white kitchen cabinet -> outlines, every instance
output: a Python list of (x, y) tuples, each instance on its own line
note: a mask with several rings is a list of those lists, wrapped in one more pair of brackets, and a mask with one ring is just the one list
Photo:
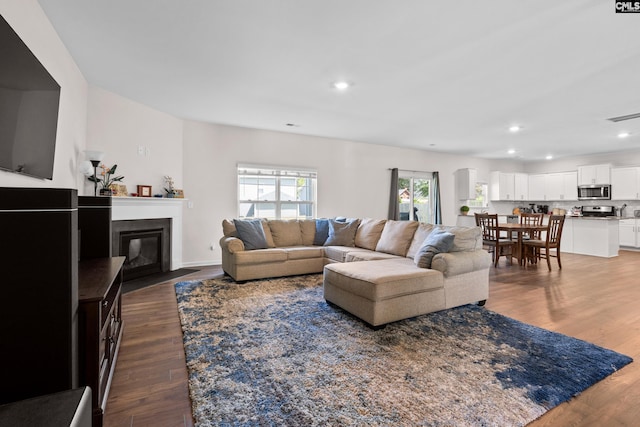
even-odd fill
[(529, 200), (528, 187), (528, 174), (520, 173), (514, 173), (514, 199), (518, 201), (525, 201)]
[(640, 167), (625, 167), (621, 168), (613, 168), (611, 171), (611, 182), (612, 200), (633, 200), (640, 199)]
[(515, 180), (514, 173), (506, 173), (495, 171), (490, 173), (491, 181), (491, 188), (490, 192), (492, 201), (511, 201), (515, 200)]
[(640, 233), (638, 221), (635, 219), (621, 219), (619, 226), (619, 242), (620, 246), (635, 247), (640, 247)]
[(552, 173), (546, 174), (545, 191), (545, 196), (544, 200), (562, 200), (562, 196), (564, 187), (562, 174), (558, 173)]
[(476, 200), (476, 193), (477, 173), (476, 169), (465, 168), (467, 169), (460, 169), (455, 172), (457, 196), (459, 200)]
[(534, 201), (544, 201), (546, 192), (546, 174), (533, 174), (528, 176), (528, 190), (529, 200)]
[(578, 200), (577, 183), (577, 172), (564, 172), (563, 175), (563, 189), (562, 200), (569, 200), (573, 201)]
[(566, 217), (564, 223), (562, 231), (560, 248), (561, 252), (574, 253), (573, 240), (573, 219), (569, 217)]
[(599, 164), (601, 165), (596, 165), (578, 166), (578, 185), (607, 184), (611, 184), (611, 166), (608, 164)]
[(554, 173), (546, 174), (545, 189), (545, 198), (542, 200), (549, 201), (577, 200), (577, 172), (562, 172), (560, 173)]

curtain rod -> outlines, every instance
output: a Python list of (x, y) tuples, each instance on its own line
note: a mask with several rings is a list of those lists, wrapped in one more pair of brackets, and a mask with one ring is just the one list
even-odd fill
[[(433, 171), (425, 171), (411, 170), (399, 169), (398, 167), (398, 171), (404, 172), (421, 173), (433, 173)], [(388, 168), (388, 170), (392, 170), (395, 168)]]

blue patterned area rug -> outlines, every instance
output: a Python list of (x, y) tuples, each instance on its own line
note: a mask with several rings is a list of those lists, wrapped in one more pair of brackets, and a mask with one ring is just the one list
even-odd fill
[(251, 281), (239, 285), (227, 278), (177, 283), (176, 290), (183, 331), (194, 417), (198, 426), (387, 426), (391, 425), (432, 426), (523, 426), (631, 362), (629, 357), (580, 340), (531, 326), (476, 306), (465, 306), (390, 324), (382, 330), (374, 331), (347, 313), (326, 303), (322, 296), (322, 274), (289, 278)]

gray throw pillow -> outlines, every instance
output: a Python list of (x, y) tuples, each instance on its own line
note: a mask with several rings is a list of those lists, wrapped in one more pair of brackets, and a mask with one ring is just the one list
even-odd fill
[(329, 221), (329, 230), (328, 237), (323, 246), (342, 246), (355, 247), (355, 236), (360, 222), (358, 219), (351, 222), (341, 222), (331, 219)]
[(240, 238), (244, 244), (246, 250), (264, 249), (268, 247), (264, 230), (261, 219), (239, 220), (234, 219), (234, 224), (236, 228), (239, 240)]
[(434, 256), (439, 253), (445, 253), (450, 251), (453, 246), (454, 238), (455, 238), (454, 234), (442, 230), (436, 229), (426, 238), (423, 244), (414, 257), (414, 261), (417, 266), (421, 268), (431, 268), (431, 264)]

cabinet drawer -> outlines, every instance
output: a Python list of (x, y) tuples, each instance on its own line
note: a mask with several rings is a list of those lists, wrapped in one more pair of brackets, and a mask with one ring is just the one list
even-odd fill
[(105, 325), (104, 324), (108, 318), (118, 295), (120, 291), (120, 287), (116, 286), (112, 286), (109, 291), (105, 299), (101, 303), (101, 324)]

